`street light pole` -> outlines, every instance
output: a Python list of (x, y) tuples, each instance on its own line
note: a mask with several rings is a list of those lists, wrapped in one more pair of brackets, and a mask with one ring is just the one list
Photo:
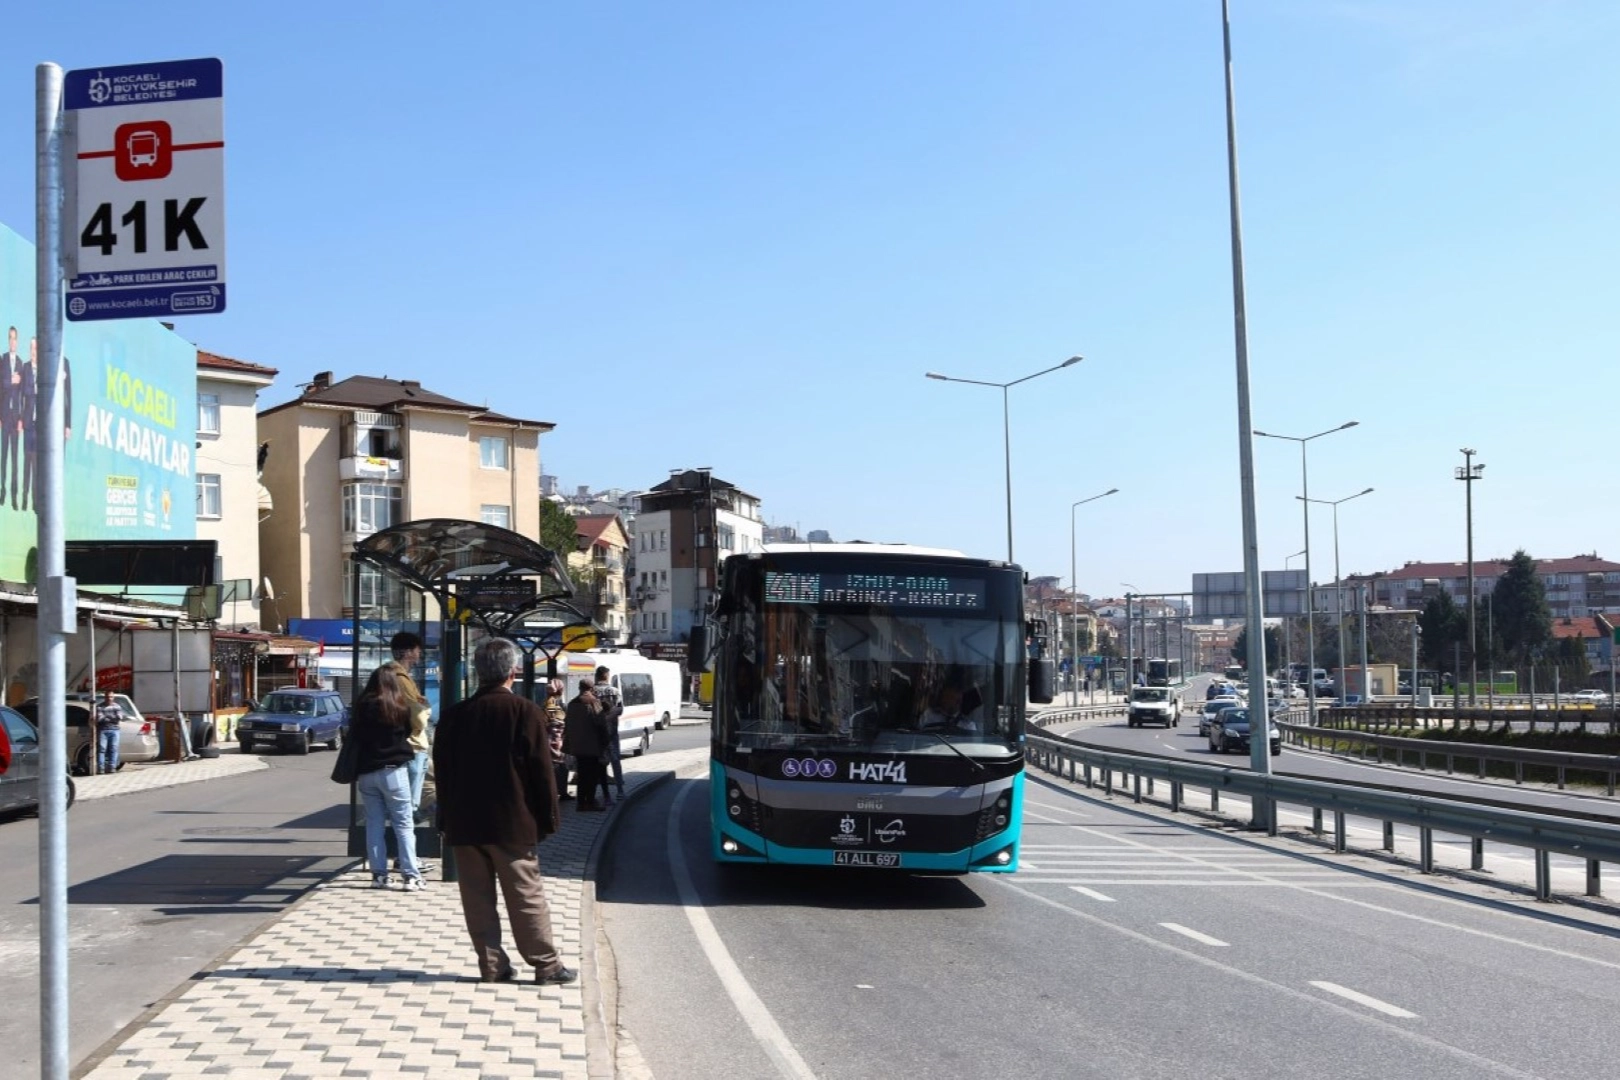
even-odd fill
[(1118, 488), (1112, 488), (1098, 495), (1076, 501), (1071, 504), (1071, 582), (1070, 608), (1072, 641), (1071, 646), (1071, 701), (1074, 706), (1078, 707), (1078, 663), (1079, 649), (1078, 620), (1076, 616), (1077, 593), (1076, 528), (1075, 510), (1082, 505), (1117, 493)]
[[(1290, 634), (1287, 620), (1288, 616), (1284, 612), (1282, 628), (1284, 659), (1283, 667), (1285, 681), (1291, 683), (1292, 675)], [(1302, 550), (1286, 557), (1285, 562), (1285, 572), (1292, 571), (1289, 565), (1293, 558), (1302, 556), (1306, 552)]]
[(1472, 484), (1482, 476), (1484, 464), (1473, 465), (1472, 460), (1476, 450), (1464, 447), (1460, 452), (1465, 456), (1465, 466), (1455, 469), (1455, 478), (1465, 483), (1466, 499), (1466, 543), (1468, 598), (1468, 637), (1470, 649), (1470, 680), (1469, 703), (1471, 707), (1477, 704), (1476, 607), (1476, 594), (1472, 531)]
[(1301, 437), (1274, 434), (1255, 430), (1254, 435), (1299, 443), (1301, 451), (1302, 479), (1302, 505), (1304, 524), (1304, 547), (1307, 597), (1306, 610), (1307, 621), (1308, 705), (1309, 722), (1313, 727), (1316, 723), (1316, 708), (1314, 649), (1314, 590), (1311, 577), (1308, 478), (1306, 447), (1309, 441), (1359, 425), (1357, 421), (1353, 420), (1309, 436)]
[(1130, 583), (1120, 582), (1129, 591), (1125, 594), (1126, 606), (1127, 636), (1126, 649), (1126, 687), (1125, 694), (1128, 700), (1130, 693), (1130, 688), (1135, 685), (1135, 659), (1134, 626), (1132, 615), (1132, 596), (1137, 587)]
[(939, 381), (954, 382), (999, 388), (1003, 391), (1004, 417), (1004, 449), (1007, 550), (1007, 562), (1013, 562), (1013, 528), (1010, 453), (1010, 408), (1008, 400), (1008, 392), (1011, 387), (1060, 369), (1074, 365), (1084, 358), (1075, 354), (1061, 363), (1026, 376), (1006, 382), (996, 382), (948, 376), (934, 372), (926, 372), (925, 377)]
[[(1339, 677), (1335, 685), (1337, 699), (1342, 703), (1345, 690), (1345, 651), (1342, 577), (1340, 569), (1337, 511), (1339, 505), (1372, 492), (1373, 488), (1369, 487), (1353, 495), (1336, 500), (1309, 499), (1301, 496), (1302, 501), (1332, 506), (1333, 515), (1334, 560), (1335, 574), (1335, 606)], [(1363, 698), (1367, 697), (1366, 674), (1363, 670)]]

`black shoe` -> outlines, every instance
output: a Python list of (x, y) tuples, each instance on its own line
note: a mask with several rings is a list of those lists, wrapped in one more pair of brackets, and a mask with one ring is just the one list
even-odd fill
[(481, 981), (487, 983), (510, 983), (516, 981), (516, 974), (515, 970), (507, 967), (504, 971), (492, 978), (481, 978)]
[(565, 966), (548, 975), (536, 975), (536, 983), (542, 985), (561, 985), (570, 984), (576, 981), (578, 977), (578, 971)]

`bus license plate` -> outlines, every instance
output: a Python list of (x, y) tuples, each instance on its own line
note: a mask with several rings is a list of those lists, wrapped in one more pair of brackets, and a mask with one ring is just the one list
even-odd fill
[(835, 865), (875, 867), (898, 867), (900, 856), (896, 853), (852, 851), (836, 851), (834, 861)]

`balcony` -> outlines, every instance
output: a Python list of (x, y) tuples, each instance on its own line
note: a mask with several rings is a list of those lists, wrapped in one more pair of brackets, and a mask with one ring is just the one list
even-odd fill
[(405, 478), (404, 462), (401, 458), (364, 455), (358, 455), (339, 459), (339, 478), (341, 482), (402, 482)]
[(617, 573), (624, 569), (624, 560), (621, 554), (615, 551), (597, 548), (592, 551), (591, 564), (593, 570)]

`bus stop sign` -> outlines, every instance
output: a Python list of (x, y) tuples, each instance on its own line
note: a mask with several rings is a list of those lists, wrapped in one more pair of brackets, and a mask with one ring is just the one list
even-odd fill
[(69, 136), (63, 169), (68, 185), (63, 243), (67, 285), (66, 318), (77, 321), (220, 313), (225, 309), (223, 78), (219, 59), (195, 59), (68, 71), (63, 79)]

